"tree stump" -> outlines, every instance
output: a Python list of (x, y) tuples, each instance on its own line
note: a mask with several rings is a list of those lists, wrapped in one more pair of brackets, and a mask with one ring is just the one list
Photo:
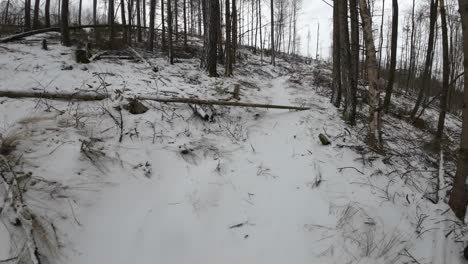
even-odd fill
[(90, 62), (88, 58), (86, 50), (81, 49), (77, 49), (75, 52), (75, 59), (77, 63), (88, 63)]
[(330, 145), (331, 143), (327, 136), (326, 136), (323, 134), (319, 134), (319, 138), (321, 142), (322, 145)]
[(44, 50), (48, 50), (48, 48), (46, 39), (43, 39), (42, 42), (42, 49)]

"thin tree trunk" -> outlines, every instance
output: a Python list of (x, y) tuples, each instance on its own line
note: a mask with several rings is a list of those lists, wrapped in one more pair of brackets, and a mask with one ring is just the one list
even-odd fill
[(340, 43), (340, 31), (339, 26), (340, 28), (339, 12), (340, 4), (334, 4), (333, 7), (333, 73), (332, 94), (331, 101), (334, 105), (334, 106), (339, 108), (341, 104), (342, 90), (342, 86), (341, 69), (340, 67), (341, 63), (341, 59), (340, 52), (341, 54)]
[(31, 13), (30, 15), (31, 9), (31, 4), (30, 0), (25, 0), (25, 5), (24, 12), (25, 10), (24, 28), (25, 26), (24, 30), (27, 31), (31, 30)]
[(386, 88), (386, 92), (383, 107), (386, 112), (388, 112), (390, 106), (394, 83), (395, 78), (396, 62), (397, 53), (398, 39), (398, 25), (399, 13), (398, 0), (393, 0), (392, 9), (393, 14), (392, 23), (392, 29), (391, 50), (391, 54), (389, 74), (388, 82)]
[(230, 8), (231, 8), (229, 0), (225, 0), (225, 17), (226, 31), (225, 52), (226, 56), (225, 67), (225, 75), (227, 76), (231, 76), (232, 74), (232, 58), (231, 53), (232, 55), (231, 40), (231, 25)]
[(6, 7), (5, 6), (5, 11), (4, 24), (9, 24), (9, 20), (8, 18), (9, 14), (9, 10), (10, 0), (7, 0)]
[(183, 0), (183, 12), (184, 28), (184, 47), (187, 48), (187, 41), (188, 43), (187, 36), (187, 16), (186, 7), (187, 9), (186, 1), (188, 0)]
[(93, 24), (96, 25), (97, 25), (97, 0), (93, 0)]
[[(141, 9), (140, 2), (143, 0), (136, 0), (137, 24), (137, 42), (142, 42), (142, 37), (141, 20)], [(108, 1), (112, 1), (114, 0), (110, 0)]]
[(350, 67), (349, 69), (350, 73), (349, 78), (350, 84), (350, 90), (348, 96), (348, 104), (347, 111), (345, 114), (346, 119), (351, 125), (355, 125), (356, 121), (357, 94), (357, 89), (359, 70), (359, 23), (358, 4), (356, 0), (350, 0), (349, 3), (351, 22), (351, 42), (350, 63)]
[(166, 28), (165, 24), (166, 24), (165, 16), (164, 1), (166, 0), (161, 0), (161, 11), (162, 35), (162, 49), (165, 50), (166, 48)]
[(385, 0), (382, 0), (382, 8), (381, 21), (380, 30), (379, 47), (379, 51), (378, 70), (378, 74), (380, 78), (381, 71), (381, 67), (383, 48), (383, 30), (385, 14)]
[(442, 139), (444, 128), (445, 120), (447, 109), (447, 99), (449, 87), (450, 71), (449, 50), (447, 22), (446, 12), (444, 0), (440, 0), (440, 13), (442, 24), (442, 35), (443, 57), (443, 84), (440, 101), (440, 113), (438, 123), (438, 129), (436, 135), (436, 139)]
[[(50, 16), (50, 0), (46, 0), (45, 3), (45, 27), (47, 28), (51, 27)], [(8, 9), (8, 4), (9, 0), (7, 3), (7, 7)], [(7, 8), (7, 12), (8, 14), (8, 10)]]
[(149, 31), (147, 47), (148, 51), (152, 52), (153, 51), (155, 34), (155, 24), (156, 0), (150, 0), (150, 15), (149, 20), (150, 18), (149, 25)]
[(178, 0), (174, 0), (174, 19), (175, 19), (174, 23), (175, 39), (176, 43), (178, 40), (179, 31), (178, 26)]
[(258, 0), (257, 4), (258, 6), (258, 12), (259, 24), (259, 28), (260, 46), (261, 60), (261, 64), (263, 64), (263, 54), (264, 50), (262, 35), (262, 13), (261, 4), (260, 0)]
[(207, 69), (210, 77), (218, 77), (217, 70), (217, 59), (218, 43), (219, 37), (218, 35), (219, 29), (218, 29), (220, 21), (219, 15), (220, 8), (219, 4), (219, 0), (209, 0), (209, 22), (210, 20), (209, 31), (208, 49), (207, 60)]
[(132, 11), (133, 7), (133, 0), (127, 0), (128, 6), (128, 33), (127, 38), (128, 38), (127, 42), (131, 47), (132, 43), (132, 35), (133, 15)]
[(405, 94), (407, 94), (408, 93), (409, 85), (412, 75), (413, 65), (414, 65), (414, 61), (415, 43), (414, 45), (415, 39), (415, 17), (414, 19), (415, 13), (415, 0), (413, 0), (412, 9), (412, 13), (411, 17), (412, 21), (411, 38), (410, 43), (410, 57), (408, 73), (406, 84), (406, 89)]
[(35, 3), (33, 17), (33, 29), (38, 29), (40, 25), (39, 22), (39, 12), (40, 4), (40, 0), (35, 0)]
[[(82, 0), (79, 0), (78, 16), (78, 25), (81, 26), (82, 10)], [(122, 10), (124, 10), (123, 8)]]
[(170, 64), (173, 64), (174, 62), (173, 47), (173, 26), (172, 9), (172, 5), (171, 0), (168, 0), (167, 5), (167, 9), (168, 15), (167, 13), (168, 25), (168, 31), (169, 49), (169, 60)]
[(110, 27), (110, 31), (109, 44), (110, 48), (113, 48), (115, 33), (114, 22), (115, 21), (114, 16), (114, 0), (109, 0), (108, 7), (108, 23)]
[[(128, 35), (127, 37), (128, 32), (127, 34), (129, 28), (126, 27), (126, 23), (125, 8), (125, 4), (124, 0), (120, 0), (121, 19), (121, 22), (123, 26), (123, 42), (126, 43), (127, 41)], [(80, 0), (81, 3), (82, 0)], [(81, 24), (81, 21), (80, 22)]]
[(231, 55), (230, 53), (231, 59), (231, 63), (234, 65), (236, 62), (237, 42), (238, 43), (237, 37), (238, 25), (237, 5), (236, 4), (237, 0), (231, 0), (232, 2), (232, 32), (231, 51)]
[(62, 0), (61, 13), (61, 41), (62, 45), (66, 46), (70, 46), (71, 45), (69, 31), (68, 25), (69, 13), (69, 0)]
[(350, 44), (349, 40), (348, 19), (348, 0), (341, 0), (338, 2), (339, 6), (339, 15), (340, 45), (340, 52), (341, 60), (340, 62), (341, 70), (342, 90), (344, 94), (345, 102), (344, 109), (345, 113), (345, 120), (349, 118), (346, 115), (348, 112), (348, 107), (350, 99), (351, 89), (350, 90), (351, 64)]
[(365, 40), (367, 56), (368, 77), (369, 85), (369, 118), (368, 143), (371, 147), (378, 150), (382, 150), (381, 131), (380, 132), (381, 123), (381, 119), (379, 107), (379, 98), (380, 92), (377, 69), (377, 61), (374, 40), (372, 29), (372, 19), (367, 4), (367, 0), (359, 0), (360, 12), (361, 16), (364, 40)]
[(275, 49), (274, 32), (274, 0), (271, 0), (271, 63), (274, 67), (276, 63), (275, 60)]

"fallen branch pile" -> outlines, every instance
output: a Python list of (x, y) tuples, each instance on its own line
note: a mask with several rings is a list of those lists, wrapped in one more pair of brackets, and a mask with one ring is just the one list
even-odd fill
[[(267, 108), (265, 109), (280, 109), (304, 111), (311, 109), (308, 107), (304, 107), (280, 105), (234, 102), (228, 101), (206, 100), (191, 98), (169, 98), (145, 96), (136, 96), (132, 98), (134, 99), (148, 101), (154, 101), (164, 103), (180, 103), (184, 104), (207, 105), (229, 106), (238, 107)], [(23, 91), (0, 91), (0, 97), (17, 98), (41, 98), (55, 100), (68, 100), (91, 101), (98, 101), (110, 98), (109, 95), (100, 94), (78, 93), (51, 93), (45, 92)]]

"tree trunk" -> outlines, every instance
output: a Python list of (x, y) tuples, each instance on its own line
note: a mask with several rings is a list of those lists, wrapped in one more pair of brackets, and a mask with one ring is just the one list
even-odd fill
[(25, 0), (25, 9), (24, 7), (25, 15), (24, 30), (27, 31), (31, 30), (31, 13), (30, 15), (31, 9), (31, 4), (30, 0)]
[(436, 135), (436, 139), (441, 139), (443, 135), (445, 120), (447, 109), (447, 99), (449, 87), (450, 70), (449, 49), (447, 22), (446, 12), (444, 0), (440, 0), (440, 14), (442, 22), (442, 35), (443, 57), (443, 83), (441, 95), (440, 100), (440, 113), (438, 123), (438, 129)]
[(411, 17), (412, 21), (411, 38), (410, 43), (410, 57), (408, 73), (406, 84), (406, 89), (405, 94), (409, 93), (408, 92), (410, 80), (411, 80), (413, 67), (415, 58), (414, 59), (415, 47), (415, 0), (413, 0), (412, 9), (412, 13)]
[(187, 48), (188, 43), (187, 36), (187, 14), (186, 10), (187, 6), (186, 1), (188, 0), (183, 0), (183, 13), (184, 29), (184, 48)]
[[(464, 78), (464, 96), (463, 117), (463, 121), (461, 138), (460, 155), (459, 155), (457, 171), (453, 184), (452, 192), (450, 197), (449, 204), (456, 216), (462, 220), (465, 218), (467, 202), (466, 195), (466, 180), (468, 176), (468, 71), (468, 56), (465, 56), (464, 61), (464, 67), (465, 71)], [(464, 54), (468, 54), (468, 1), (464, 0), (458, 0), (462, 23), (463, 39), (463, 46)]]
[(112, 47), (113, 49), (113, 44), (115, 35), (114, 20), (115, 22), (114, 15), (114, 0), (109, 0), (108, 7), (108, 23), (110, 27), (109, 45), (111, 49)]
[(10, 0), (7, 0), (6, 7), (5, 6), (5, 11), (4, 24), (9, 24), (9, 20), (8, 18), (9, 14), (9, 10)]
[(62, 0), (61, 7), (61, 41), (62, 45), (66, 46), (70, 46), (71, 45), (68, 25), (69, 13), (69, 0)]
[(271, 11), (271, 63), (274, 67), (276, 63), (275, 60), (275, 49), (274, 32), (274, 0), (271, 0), (271, 7), (270, 5)]
[[(127, 33), (128, 35), (128, 30), (131, 29), (126, 27), (127, 22), (126, 24), (125, 7), (125, 2), (124, 0), (120, 0), (121, 18), (121, 22), (123, 26), (122, 31), (123, 29), (123, 42), (126, 43), (128, 38)], [(80, 0), (81, 3), (82, 0)], [(129, 18), (130, 20), (130, 17)]]
[[(142, 42), (142, 38), (141, 21), (141, 9), (140, 2), (143, 0), (136, 0), (137, 24), (137, 42)], [(114, 0), (110, 0), (108, 1), (112, 1)]]
[[(79, 0), (78, 15), (78, 25), (81, 26), (82, 10), (82, 0)], [(122, 10), (124, 10), (123, 8)]]
[(167, 5), (167, 9), (168, 15), (167, 13), (168, 25), (168, 31), (169, 49), (169, 60), (170, 64), (173, 64), (174, 62), (173, 47), (173, 26), (172, 9), (172, 5), (171, 0), (168, 0)]
[(339, 12), (340, 4), (334, 4), (333, 7), (333, 71), (332, 96), (331, 101), (334, 105), (334, 106), (339, 108), (341, 104), (342, 90), (342, 86), (341, 69), (340, 67), (341, 63), (341, 59), (340, 52), (341, 54), (340, 43), (340, 31), (339, 26), (340, 28)]
[(132, 19), (133, 0), (127, 0), (128, 8), (127, 12), (128, 14), (128, 26), (127, 41), (128, 45), (132, 46), (132, 33), (133, 17)]
[[(349, 2), (351, 22), (351, 45), (350, 62), (350, 66), (349, 70), (350, 72), (349, 79), (350, 90), (348, 96), (348, 106), (345, 115), (346, 119), (351, 125), (355, 125), (356, 121), (357, 94), (357, 89), (359, 70), (359, 22), (358, 5), (356, 0), (350, 0)], [(318, 49), (318, 43), (316, 48)], [(318, 55), (318, 50), (316, 52)]]
[(93, 24), (96, 25), (97, 25), (97, 0), (93, 0)]
[(381, 123), (381, 119), (379, 107), (380, 87), (378, 79), (377, 64), (376, 52), (372, 30), (372, 19), (367, 4), (367, 0), (359, 0), (360, 12), (362, 22), (363, 34), (366, 46), (369, 89), (369, 118), (368, 143), (373, 149), (382, 150), (381, 131), (380, 132)]
[(348, 23), (348, 0), (341, 0), (336, 4), (339, 4), (339, 20), (340, 42), (340, 52), (341, 60), (340, 62), (341, 70), (342, 90), (344, 94), (345, 100), (344, 110), (345, 114), (345, 119), (348, 120), (347, 112), (348, 114), (348, 107), (350, 99), (351, 91), (350, 87), (351, 67), (349, 34)]
[(155, 20), (156, 4), (156, 0), (150, 0), (150, 15), (149, 20), (150, 18), (149, 25), (149, 30), (148, 41), (147, 45), (148, 51), (152, 52), (153, 50), (154, 43), (155, 29)]
[(383, 30), (385, 15), (385, 0), (382, 0), (382, 6), (381, 23), (380, 28), (379, 47), (379, 51), (378, 70), (378, 75), (380, 78), (381, 71), (381, 67), (383, 48)]
[(174, 24), (175, 38), (176, 43), (178, 40), (179, 29), (178, 28), (178, 0), (174, 0)]
[(40, 0), (35, 0), (35, 3), (33, 17), (33, 29), (38, 29), (40, 25), (39, 22), (39, 12), (40, 4)]
[(395, 78), (396, 62), (397, 53), (398, 39), (398, 27), (399, 13), (398, 0), (393, 0), (392, 9), (393, 14), (392, 23), (392, 29), (391, 48), (391, 52), (390, 65), (388, 81), (386, 88), (386, 92), (383, 107), (386, 112), (388, 112), (390, 106), (394, 83)]
[(431, 78), (431, 70), (433, 58), (434, 46), (435, 27), (437, 19), (437, 14), (438, 0), (431, 0), (430, 17), (430, 25), (428, 43), (424, 70), (422, 76), (422, 80), (423, 82), (419, 90), (417, 99), (414, 107), (411, 113), (411, 119), (415, 118), (423, 99), (424, 93), (429, 85)]
[(207, 65), (207, 69), (210, 77), (218, 77), (217, 70), (217, 60), (218, 42), (219, 38), (218, 34), (219, 30), (220, 15), (219, 13), (220, 11), (219, 0), (209, 0), (209, 35), (208, 44)]
[(231, 76), (232, 74), (232, 58), (231, 53), (232, 55), (231, 44), (231, 25), (230, 8), (231, 8), (229, 0), (225, 0), (225, 18), (226, 30), (225, 51), (226, 56), (225, 63), (225, 75), (227, 76)]
[(238, 41), (237, 37), (238, 25), (237, 27), (238, 20), (237, 6), (236, 4), (237, 0), (231, 0), (232, 2), (232, 32), (231, 51), (231, 55), (230, 53), (231, 59), (231, 63), (234, 65), (236, 62), (237, 42)]
[(50, 0), (46, 0), (45, 3), (45, 27), (47, 28), (51, 27), (50, 16)]
[(257, 4), (258, 6), (258, 11), (259, 25), (259, 29), (260, 45), (261, 61), (262, 66), (263, 64), (263, 54), (264, 50), (262, 33), (262, 13), (261, 4), (260, 0), (258, 0)]
[(161, 14), (162, 32), (162, 49), (165, 50), (166, 48), (166, 28), (165, 24), (166, 24), (165, 18), (164, 1), (166, 0), (161, 0)]

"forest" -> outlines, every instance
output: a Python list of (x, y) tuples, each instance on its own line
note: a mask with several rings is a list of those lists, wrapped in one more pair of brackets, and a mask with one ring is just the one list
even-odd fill
[(52, 263), (358, 263), (362, 264), (425, 263), (468, 263), (468, 228), (466, 217), (468, 202), (468, 74), (464, 74), (468, 64), (468, 0), (75, 0), (0, 0), (0, 263), (43, 264)]

